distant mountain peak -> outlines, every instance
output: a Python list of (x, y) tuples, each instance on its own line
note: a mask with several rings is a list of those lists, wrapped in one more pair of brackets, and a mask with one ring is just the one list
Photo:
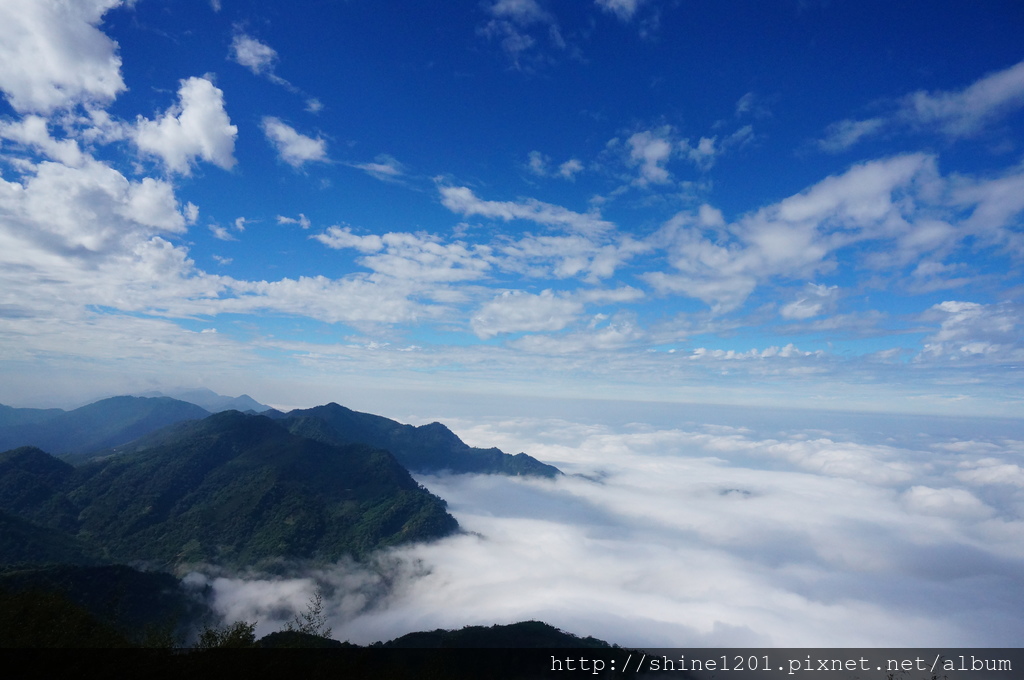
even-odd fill
[(231, 397), (219, 394), (205, 387), (196, 388), (178, 388), (141, 393), (140, 396), (157, 397), (168, 397), (197, 405), (210, 412), (217, 412), (229, 410), (235, 410), (243, 412), (252, 411), (258, 413), (269, 410), (270, 407), (257, 401), (247, 394), (243, 394), (237, 397)]

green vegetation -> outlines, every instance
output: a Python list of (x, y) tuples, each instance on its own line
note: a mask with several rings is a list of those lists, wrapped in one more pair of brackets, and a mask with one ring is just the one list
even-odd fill
[(362, 445), (337, 446), (291, 434), (280, 424), (267, 418), (230, 411), (174, 426), (123, 448), (123, 453), (71, 467), (32, 447), (0, 454), (0, 509), (55, 531), (64, 531), (112, 562), (144, 562), (164, 569), (201, 561), (230, 566), (254, 566), (265, 560), (281, 557), (333, 561), (345, 555), (362, 556), (378, 548), (444, 536), (458, 529), (456, 521), (446, 512), (444, 501), (423, 489), (389, 453)]
[(255, 632), (256, 623), (239, 621), (220, 627), (208, 627), (201, 632), (194, 648), (201, 650), (220, 648), (251, 648), (255, 646)]
[(280, 418), (293, 433), (334, 444), (360, 443), (387, 450), (403, 465), (411, 471), (425, 473), (445, 471), (460, 473), (482, 473), (552, 477), (560, 475), (560, 471), (523, 453), (509, 455), (496, 448), (481, 449), (468, 446), (444, 425), (436, 422), (417, 427), (400, 423), (380, 416), (355, 411), (333, 403), (309, 409), (294, 410), (286, 414), (267, 412), (273, 417)]
[[(72, 411), (0, 408), (0, 442), (34, 443), (0, 453), (0, 647), (177, 647), (192, 638), (198, 650), (251, 647), (356, 647), (332, 639), (320, 591), (285, 629), (256, 640), (254, 623), (240, 621), (195, 632), (195, 622), (211, 617), (207, 606), (184, 591), (179, 580), (168, 573), (137, 570), (126, 563), (173, 571), (198, 562), (241, 568), (268, 566), (283, 558), (331, 563), (344, 556), (363, 557), (380, 548), (446, 536), (459, 530), (444, 501), (420, 486), (405, 469), (555, 476), (561, 472), (526, 455), (471, 448), (440, 423), (417, 427), (331, 405), (269, 417), (228, 411), (209, 416), (200, 408), (167, 398), (118, 397)], [(590, 643), (535, 621), (512, 625), (414, 634), (375, 647), (461, 647), (586, 646)], [(63, 461), (42, 450), (41, 445), (64, 453)]]

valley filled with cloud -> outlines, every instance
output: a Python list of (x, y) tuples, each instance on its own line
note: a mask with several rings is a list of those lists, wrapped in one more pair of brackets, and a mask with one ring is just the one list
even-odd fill
[[(493, 475), (419, 476), (420, 482), (445, 499), (466, 534), (384, 553), (370, 567), (349, 562), (308, 572), (295, 565), (292, 574), (236, 576), (197, 572), (190, 578), (213, 586), (216, 608), (230, 620), (259, 620), (268, 632), (299, 611), (318, 586), (331, 594), (329, 609), (335, 637), (362, 644), (395, 638), (408, 632), (539, 619), (582, 636), (590, 635), (623, 645), (677, 647), (815, 647), (1014, 646), (1020, 635), (1024, 470), (1019, 463), (1024, 444), (1019, 427), (1002, 423), (990, 437), (955, 441), (920, 429), (936, 422), (873, 422), (876, 441), (856, 441), (828, 430), (830, 413), (815, 414), (819, 427), (770, 432), (745, 427), (742, 413), (721, 411), (734, 425), (687, 423), (673, 428), (634, 424), (614, 427), (548, 418), (487, 419), (456, 429), (467, 442), (479, 446), (520, 447), (567, 473), (554, 480)], [(973, 427), (994, 429), (982, 419)]]

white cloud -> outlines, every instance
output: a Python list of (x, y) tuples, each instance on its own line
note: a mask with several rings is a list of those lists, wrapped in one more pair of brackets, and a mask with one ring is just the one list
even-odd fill
[(462, 242), (445, 243), (437, 236), (421, 233), (390, 232), (380, 236), (375, 234), (361, 235), (354, 234), (349, 226), (341, 227), (336, 225), (330, 227), (323, 233), (309, 237), (333, 249), (354, 249), (364, 254), (358, 262), (376, 273), (402, 281), (433, 282), (453, 282), (480, 279), (491, 266), (492, 259), (489, 247), (482, 245), (468, 245)]
[(640, 175), (636, 183), (643, 185), (652, 184), (664, 184), (669, 182), (671, 177), (666, 167), (674, 152), (675, 143), (672, 138), (674, 133), (670, 126), (664, 126), (658, 129), (638, 132), (631, 135), (627, 142), (629, 146), (629, 157), (632, 164), (639, 166)]
[(846, 150), (868, 136), (875, 135), (890, 125), (903, 125), (926, 131), (934, 131), (954, 139), (974, 136), (1012, 112), (1024, 108), (1024, 61), (1010, 67), (985, 76), (962, 90), (933, 92), (917, 91), (900, 99), (894, 111), (888, 115), (862, 120), (844, 120), (830, 125), (819, 145), (824, 151), (835, 152)]
[(985, 76), (963, 90), (951, 92), (930, 92), (919, 91), (907, 96), (902, 103), (900, 116), (912, 124), (935, 127), (951, 137), (971, 136), (993, 121), (1010, 112), (1024, 107), (1024, 62), (1019, 62), (1011, 67)]
[(393, 157), (386, 154), (381, 154), (376, 157), (374, 162), (359, 164), (351, 164), (352, 167), (359, 169), (376, 178), (385, 181), (394, 181), (406, 174), (403, 164)]
[(277, 223), (280, 225), (285, 224), (294, 224), (298, 225), (303, 229), (309, 229), (311, 225), (310, 221), (304, 214), (300, 213), (298, 218), (292, 218), (280, 215), (276, 216)]
[(559, 165), (558, 169), (558, 173), (562, 178), (571, 179), (583, 169), (583, 164), (578, 159), (572, 158)]
[(351, 227), (330, 226), (323, 234), (317, 234), (310, 237), (333, 249), (339, 249), (352, 248), (365, 253), (372, 253), (381, 250), (384, 246), (380, 236), (372, 234), (364, 236), (360, 236), (352, 233)]
[(972, 209), (969, 217), (963, 222), (963, 226), (982, 239), (985, 244), (1000, 245), (1011, 254), (1015, 255), (1024, 251), (1024, 239), (1020, 235), (1020, 230), (1014, 228), (1014, 220), (1024, 209), (1024, 173), (1018, 170), (1001, 177), (976, 181), (961, 180), (953, 193), (953, 200), (959, 206)]
[(592, 327), (585, 330), (555, 336), (549, 335), (527, 335), (511, 342), (512, 346), (523, 351), (543, 355), (569, 355), (586, 353), (615, 351), (634, 346), (648, 338), (647, 334), (628, 319), (612, 320), (606, 323), (605, 315), (597, 315), (593, 320)]
[(526, 25), (537, 22), (546, 22), (551, 20), (550, 14), (541, 8), (535, 0), (496, 0), (489, 8), (489, 12), (494, 16), (508, 18), (519, 24)]
[[(214, 583), (215, 605), (227, 616), (268, 617), (274, 606), (302, 608), (315, 581), (333, 585), (338, 596), (327, 604), (336, 636), (362, 644), (391, 639), (407, 632), (538, 619), (580, 635), (591, 635), (626, 646), (656, 647), (929, 646), (939, 639), (958, 646), (1011, 645), (1021, 634), (1020, 524), (1015, 495), (990, 506), (959, 486), (950, 474), (958, 467), (934, 453), (824, 438), (807, 429), (766, 438), (737, 425), (694, 425), (673, 429), (635, 423), (621, 428), (554, 419), (506, 416), (454, 427), (472, 445), (525, 451), (570, 473), (556, 480), (464, 475), (423, 477), (418, 480), (443, 498), (468, 534), (388, 551), (360, 568), (346, 561), (333, 568), (269, 579)], [(735, 413), (729, 423), (743, 424), (743, 417)]]
[(274, 65), (278, 58), (277, 52), (272, 48), (256, 39), (244, 34), (238, 34), (233, 37), (231, 48), (231, 58), (239, 64), (248, 68), (255, 74), (259, 75), (272, 73)]
[(199, 216), (199, 207), (191, 202), (188, 202), (183, 211), (186, 221), (186, 223), (190, 225), (195, 224)]
[(239, 240), (224, 227), (215, 223), (211, 223), (208, 228), (216, 239), (227, 241), (236, 241)]
[(690, 161), (697, 167), (702, 170), (707, 170), (711, 168), (720, 152), (716, 145), (717, 137), (701, 137), (694, 145), (690, 145), (689, 140), (683, 140), (681, 144), (683, 152)]
[[(376, 272), (403, 281), (451, 282), (476, 280), (482, 277), (491, 265), (490, 248), (482, 245), (468, 245), (462, 242), (443, 243), (439, 237), (423, 233), (388, 233), (379, 238), (384, 247), (383, 252), (367, 255), (360, 259), (360, 263)], [(375, 237), (370, 236), (363, 244), (376, 245)]]
[(192, 162), (199, 157), (227, 170), (235, 166), (234, 146), (238, 131), (237, 127), (232, 125), (224, 107), (223, 92), (208, 79), (193, 77), (183, 81), (178, 92), (179, 103), (169, 109), (155, 120), (149, 120), (140, 116), (131, 134), (133, 142), (144, 153), (160, 158), (169, 171), (190, 175)]
[(804, 320), (827, 313), (833, 310), (838, 294), (838, 287), (809, 283), (805, 288), (803, 294), (785, 305), (780, 310), (780, 316), (785, 319), (796, 320)]
[(496, 263), (503, 269), (534, 278), (544, 278), (553, 277), (561, 279), (579, 276), (591, 284), (614, 275), (618, 267), (634, 256), (649, 250), (649, 246), (626, 236), (616, 236), (613, 240), (607, 241), (581, 235), (551, 236), (526, 235), (521, 238), (496, 245), (495, 249), (500, 255)]
[(503, 201), (489, 201), (478, 198), (469, 187), (441, 186), (439, 190), (443, 205), (453, 212), (467, 216), (477, 215), (488, 218), (509, 221), (515, 219), (529, 220), (547, 226), (557, 226), (585, 234), (598, 233), (615, 228), (613, 224), (602, 219), (596, 211), (583, 214), (571, 211), (563, 207), (546, 203), (533, 199), (527, 199), (519, 202)]
[(819, 358), (825, 355), (822, 350), (814, 351), (806, 351), (798, 349), (792, 342), (783, 347), (771, 346), (759, 351), (755, 348), (744, 352), (733, 350), (709, 349), (702, 347), (696, 348), (689, 354), (688, 359), (692, 361), (739, 361), (778, 358), (786, 359), (796, 357), (812, 357)]
[(558, 165), (556, 170), (553, 171), (549, 169), (550, 158), (537, 150), (529, 152), (528, 157), (527, 168), (534, 174), (541, 177), (557, 176), (562, 178), (571, 180), (574, 179), (575, 175), (582, 171), (584, 166), (578, 159), (572, 158)]
[(199, 300), (185, 307), (193, 309), (197, 313), (248, 313), (260, 311), (306, 316), (330, 323), (400, 323), (429, 315), (429, 310), (409, 300), (412, 289), (402, 285), (383, 284), (357, 277), (336, 280), (321, 276), (293, 279), (287, 278), (276, 281), (231, 281), (231, 289), (236, 293), (235, 297), (212, 301)]
[(296, 168), (300, 167), (307, 162), (328, 162), (326, 150), (326, 141), (321, 138), (314, 139), (299, 133), (294, 129), (277, 118), (268, 116), (263, 118), (261, 125), (267, 138), (274, 146), (282, 160)]
[(982, 518), (990, 516), (993, 511), (969, 492), (963, 489), (953, 488), (944, 488), (938, 489), (925, 486), (913, 486), (902, 494), (902, 500), (911, 512), (929, 515), (958, 518)]
[(7, 0), (0, 4), (0, 86), (12, 107), (20, 113), (38, 112), (46, 114), (78, 104), (103, 103), (110, 101), (126, 88), (120, 72), (121, 60), (117, 53), (117, 45), (97, 28), (106, 12), (123, 4), (121, 0), (82, 0), (70, 3), (59, 0)]
[(831, 124), (826, 130), (826, 137), (818, 142), (820, 148), (825, 151), (834, 153), (844, 151), (855, 145), (862, 139), (878, 132), (887, 124), (883, 118), (874, 118), (859, 121), (851, 120), (846, 120)]
[(470, 324), (473, 331), (480, 338), (487, 339), (501, 334), (525, 331), (558, 331), (571, 324), (584, 309), (581, 301), (568, 296), (558, 295), (548, 289), (539, 294), (533, 294), (520, 291), (507, 291), (487, 302), (471, 317)]
[(920, 360), (935, 359), (954, 361), (1017, 362), (1024, 358), (1024, 345), (1021, 341), (1021, 328), (1024, 324), (1024, 316), (1018, 306), (1008, 302), (989, 304), (959, 301), (946, 301), (933, 306), (925, 316), (926, 319), (940, 319), (940, 330), (926, 338)]
[(560, 51), (567, 48), (556, 18), (542, 7), (536, 0), (495, 0), (494, 4), (485, 5), (485, 11), (492, 17), (477, 30), (479, 34), (489, 39), (499, 41), (502, 50), (515, 68), (527, 71), (547, 61), (549, 57), (543, 52), (542, 45), (546, 44)]
[(47, 120), (41, 116), (29, 115), (16, 122), (0, 121), (0, 139), (7, 139), (37, 151), (43, 154), (50, 159), (72, 167), (80, 166), (85, 162), (86, 158), (77, 141), (73, 139), (56, 140), (51, 136)]
[(32, 250), (70, 257), (115, 252), (130, 246), (132, 235), (164, 232), (179, 233), (185, 231), (186, 219), (180, 212), (170, 184), (149, 178), (134, 183), (105, 164), (89, 159), (76, 168), (50, 162), (39, 163), (34, 173), (21, 183), (0, 181), (0, 214), (4, 231), (11, 237), (34, 245), (27, 251), (20, 247), (12, 251), (29, 262)]
[[(870, 162), (853, 167), (841, 175), (826, 178), (807, 190), (745, 216), (723, 229), (704, 222), (709, 219), (683, 212), (671, 220), (652, 238), (666, 244), (671, 263), (678, 273), (650, 272), (642, 276), (655, 288), (664, 292), (680, 292), (704, 301), (719, 311), (728, 311), (742, 304), (758, 284), (777, 276), (808, 278), (830, 267), (829, 256), (839, 249), (861, 241), (898, 238), (912, 229), (903, 212), (913, 210), (913, 204), (897, 198), (898, 194), (912, 189), (916, 183), (926, 184), (936, 176), (933, 157), (917, 154)], [(713, 239), (702, 232), (710, 226), (716, 230)]]
[[(1000, 458), (985, 458), (975, 461), (960, 463), (962, 470), (956, 473), (957, 479), (977, 486), (1000, 486), (1004, 485), (1024, 488), (1024, 468)], [(987, 448), (984, 443), (968, 442), (968, 450), (975, 450), (982, 448)], [(998, 451), (999, 447), (991, 447)]]
[(534, 150), (528, 154), (528, 168), (535, 174), (542, 177), (548, 175), (548, 168), (547, 166), (550, 161), (550, 158), (538, 151)]
[(595, 0), (597, 6), (607, 12), (615, 15), (620, 19), (624, 21), (628, 21), (633, 18), (639, 6), (642, 4), (643, 0)]

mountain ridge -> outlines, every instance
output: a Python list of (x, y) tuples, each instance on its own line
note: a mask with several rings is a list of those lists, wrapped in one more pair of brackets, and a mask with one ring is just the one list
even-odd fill
[(284, 413), (277, 411), (266, 412), (267, 416), (289, 423), (291, 427), (308, 428), (308, 418), (320, 419), (328, 427), (319, 429), (315, 435), (336, 443), (361, 442), (388, 450), (409, 470), (419, 473), (435, 473), (447, 471), (457, 473), (492, 473), (512, 475), (526, 475), (552, 478), (562, 475), (561, 471), (524, 453), (513, 455), (505, 453), (497, 448), (482, 449), (468, 446), (451, 430), (439, 422), (418, 426), (402, 424), (382, 416), (355, 411), (334, 402), (308, 409), (297, 409)]
[(22, 448), (0, 454), (0, 510), (69, 534), (100, 549), (109, 561), (146, 562), (165, 567), (201, 562), (250, 567), (266, 559), (290, 558), (332, 561), (344, 555), (362, 556), (376, 549), (405, 542), (438, 538), (458, 530), (458, 522), (445, 511), (445, 502), (419, 485), (390, 453), (361, 444), (336, 445), (295, 435), (270, 418), (227, 411), (196, 421), (180, 423), (125, 447), (119, 454), (70, 466), (35, 448)]

